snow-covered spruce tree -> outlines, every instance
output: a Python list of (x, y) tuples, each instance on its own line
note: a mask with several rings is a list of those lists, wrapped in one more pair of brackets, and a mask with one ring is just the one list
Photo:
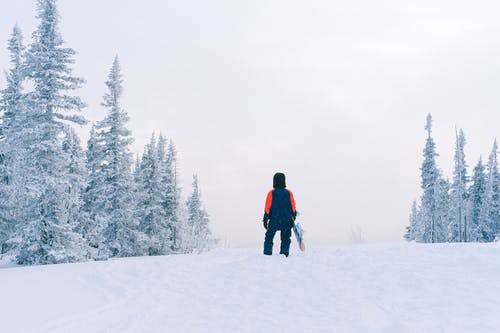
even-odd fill
[(493, 146), (489, 163), (488, 164), (488, 168), (490, 171), (488, 174), (489, 178), (491, 178), (491, 185), (492, 189), (491, 194), (491, 220), (492, 236), (491, 240), (494, 241), (500, 229), (500, 175), (498, 167), (498, 147), (497, 140), (495, 140)]
[(462, 129), (456, 134), (456, 140), (454, 160), (454, 164), (453, 181), (451, 189), (451, 199), (450, 214), (451, 222), (449, 226), (449, 242), (467, 242), (468, 231), (467, 222), (467, 185), (468, 181), (467, 172), (467, 166), (465, 160), (464, 147), (466, 142), (464, 133)]
[(15, 214), (16, 213), (15, 204), (16, 197), (15, 192), (15, 182), (13, 178), (13, 173), (16, 168), (16, 164), (19, 160), (17, 156), (21, 148), (22, 137), (21, 139), (18, 134), (23, 124), (24, 101), (23, 84), (24, 76), (22, 68), (24, 61), (24, 52), (23, 37), (20, 28), (16, 25), (13, 29), (12, 35), (8, 42), (8, 49), (10, 52), (11, 68), (6, 74), (7, 87), (0, 92), (0, 253), (7, 251), (6, 242), (12, 235), (17, 221)]
[(208, 215), (202, 206), (201, 198), (198, 186), (198, 181), (197, 176), (193, 176), (192, 192), (187, 202), (188, 220), (188, 226), (192, 236), (189, 249), (200, 252), (208, 250), (215, 246), (215, 240), (213, 239), (208, 225), (209, 221)]
[(431, 114), (428, 114), (425, 128), (428, 134), (425, 147), (423, 152), (424, 160), (421, 169), (421, 186), (423, 190), (423, 194), (421, 200), (422, 226), (418, 228), (421, 232), (418, 232), (415, 236), (415, 240), (418, 242), (432, 243), (436, 242), (436, 207), (435, 190), (438, 179), (438, 170), (436, 164), (435, 158), (437, 155), (434, 141), (431, 135), (432, 129), (432, 118)]
[(409, 217), (409, 224), (406, 229), (406, 233), (404, 237), (407, 241), (411, 241), (415, 240), (415, 230), (417, 229), (419, 222), (419, 211), (416, 200), (414, 200), (412, 204), (412, 206)]
[(472, 179), (472, 184), (469, 190), (470, 218), (469, 231), (470, 229), (469, 237), (470, 241), (475, 242), (483, 241), (483, 234), (488, 234), (488, 228), (481, 219), (481, 215), (480, 215), (485, 197), (486, 187), (486, 180), (484, 172), (484, 166), (481, 157), (474, 169)]
[(91, 248), (93, 249), (92, 254), (94, 258), (99, 259), (106, 258), (106, 250), (104, 246), (104, 229), (106, 226), (106, 215), (104, 209), (106, 199), (101, 191), (103, 190), (105, 181), (101, 166), (104, 157), (104, 153), (96, 132), (95, 125), (92, 125), (89, 138), (87, 142), (86, 158), (87, 180), (86, 187), (83, 194), (83, 207), (84, 221), (81, 227), (81, 232)]
[(161, 255), (171, 253), (172, 241), (170, 223), (163, 205), (163, 200), (166, 189), (162, 187), (162, 177), (161, 158), (163, 157), (158, 155), (158, 147), (154, 133), (149, 143), (145, 148), (136, 178), (137, 180), (136, 187), (137, 199), (138, 203), (136, 212), (139, 223), (139, 228), (146, 236), (146, 243), (140, 246), (145, 249), (144, 254), (149, 255)]
[(184, 232), (186, 226), (184, 222), (180, 217), (180, 194), (181, 190), (178, 183), (177, 160), (177, 152), (174, 143), (170, 141), (167, 148), (167, 141), (160, 133), (157, 149), (157, 154), (159, 162), (160, 179), (162, 191), (161, 201), (167, 222), (165, 226), (170, 234), (169, 238), (166, 244), (170, 252), (185, 252), (182, 245)]
[(71, 49), (63, 47), (63, 41), (58, 28), (59, 18), (55, 0), (38, 0), (38, 17), (40, 22), (33, 35), (33, 41), (26, 54), (25, 68), (27, 77), (32, 81), (34, 90), (27, 95), (27, 104), (23, 129), (18, 135), (24, 140), (23, 152), (19, 158), (21, 167), (16, 173), (22, 188), (17, 192), (23, 194), (19, 198), (19, 216), (15, 234), (9, 242), (16, 247), (16, 259), (19, 264), (43, 264), (79, 261), (87, 257), (87, 249), (81, 236), (75, 232), (76, 222), (72, 220), (72, 208), (77, 204), (74, 200), (75, 196), (68, 195), (68, 189), (72, 187), (71, 177), (69, 171), (70, 155), (62, 148), (67, 127), (70, 123), (85, 124), (84, 118), (76, 114), (85, 106), (79, 97), (68, 95), (67, 92), (78, 88), (84, 80), (72, 76), (71, 66), (75, 52)]
[(1, 95), (0, 102), (0, 114), (2, 117), (0, 123), (0, 141), (3, 142), (6, 138), (6, 131), (11, 130), (12, 123), (16, 121), (16, 116), (19, 115), (21, 106), (24, 99), (23, 86), (24, 76), (23, 69), (25, 50), (23, 42), (23, 36), (20, 28), (16, 24), (13, 29), (11, 37), (8, 42), (8, 48), (10, 55), (11, 69), (6, 74), (7, 87), (3, 90), (0, 91)]
[[(494, 175), (495, 175), (495, 180), (493, 183), (493, 196), (492, 200), (494, 203), (494, 219), (492, 224), (493, 234), (494, 234), (493, 241), (500, 240), (500, 174), (498, 168), (498, 162), (497, 162)], [(496, 139), (495, 142), (496, 144)]]
[(135, 256), (140, 254), (139, 245), (143, 240), (138, 229), (138, 224), (134, 214), (134, 185), (131, 171), (132, 161), (132, 155), (129, 150), (129, 146), (132, 141), (131, 131), (125, 127), (129, 119), (126, 113), (120, 106), (120, 99), (122, 95), (122, 77), (118, 57), (116, 57), (111, 68), (106, 84), (108, 91), (104, 96), (103, 106), (108, 109), (108, 115), (96, 125), (97, 137), (102, 155), (99, 159), (98, 166), (102, 175), (102, 183), (96, 184), (99, 195), (98, 206), (102, 211), (95, 213), (103, 216), (105, 225), (104, 232), (104, 238), (105, 248), (110, 256), (117, 257)]
[(495, 240), (495, 232), (496, 226), (500, 218), (500, 176), (498, 170), (497, 152), (498, 150), (497, 141), (495, 140), (491, 154), (490, 154), (487, 166), (487, 171), (485, 193), (480, 212), (479, 222), (479, 227), (482, 235), (480, 235), (482, 242), (491, 242)]
[[(7, 87), (0, 91), (0, 142), (2, 149), (1, 153), (5, 155), (7, 148), (3, 143), (12, 137), (8, 133), (20, 128), (11, 128), (14, 126), (20, 126), (21, 122), (19, 118), (22, 112), (21, 108), (23, 105), (24, 97), (23, 88), (24, 74), (23, 69), (25, 50), (23, 43), (23, 37), (20, 28), (16, 25), (13, 29), (12, 35), (8, 42), (8, 48), (10, 55), (11, 69), (6, 74)], [(8, 147), (9, 150), (14, 147)]]
[(449, 233), (448, 231), (451, 219), (450, 214), (450, 208), (451, 203), (450, 190), (451, 185), (449, 181), (442, 176), (440, 171), (438, 171), (438, 179), (435, 185), (435, 189), (434, 193), (435, 199), (435, 206), (436, 210), (435, 217), (435, 242), (447, 242)]
[(68, 126), (65, 130), (63, 142), (62, 141), (63, 151), (68, 158), (67, 165), (68, 184), (67, 193), (70, 205), (67, 207), (69, 212), (69, 220), (76, 224), (78, 232), (81, 233), (83, 226), (87, 224), (87, 216), (83, 209), (83, 192), (86, 186), (87, 172), (85, 162), (84, 153), (78, 136), (72, 128)]

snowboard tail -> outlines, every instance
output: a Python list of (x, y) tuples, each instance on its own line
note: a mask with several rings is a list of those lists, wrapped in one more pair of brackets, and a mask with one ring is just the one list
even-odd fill
[(303, 234), (304, 232), (300, 224), (301, 223), (294, 223), (293, 227), (293, 231), (297, 240), (299, 247), (301, 251), (305, 251), (305, 245), (303, 241)]

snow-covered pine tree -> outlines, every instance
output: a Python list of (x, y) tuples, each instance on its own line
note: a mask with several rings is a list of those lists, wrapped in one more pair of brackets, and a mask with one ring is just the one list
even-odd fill
[[(484, 225), (484, 221), (481, 220), (481, 215), (480, 215), (483, 205), (486, 189), (486, 180), (484, 172), (484, 166), (481, 157), (474, 169), (472, 179), (472, 184), (469, 190), (470, 217), (469, 240), (473, 242), (483, 241), (483, 234), (488, 234), (488, 230), (489, 228)], [(485, 226), (486, 230), (484, 230)]]
[(8, 168), (6, 164), (6, 157), (4, 153), (0, 153), (0, 254), (3, 254), (6, 250), (6, 242), (10, 237), (13, 231), (13, 220), (11, 216), (12, 209), (10, 207), (11, 187), (9, 183), (9, 177)]
[(137, 210), (137, 217), (139, 221), (140, 230), (146, 235), (146, 243), (142, 246), (145, 250), (145, 255), (161, 255), (171, 253), (172, 246), (171, 241), (172, 237), (171, 232), (170, 223), (163, 205), (163, 200), (166, 189), (162, 187), (161, 158), (158, 154), (158, 144), (157, 146), (155, 135), (153, 134), (149, 143), (145, 148), (139, 168), (136, 176), (138, 181), (136, 187), (138, 201)]
[[(17, 118), (23, 110), (20, 110), (23, 105), (24, 97), (23, 88), (24, 74), (23, 69), (25, 50), (23, 43), (23, 36), (20, 28), (15, 24), (11, 37), (8, 42), (8, 48), (10, 55), (11, 69), (6, 74), (7, 87), (3, 90), (0, 91), (0, 143), (3, 143), (7, 138), (8, 132), (13, 130), (11, 126), (19, 125), (20, 122)], [(5, 150), (0, 153), (5, 154)]]
[(448, 230), (450, 223), (450, 203), (451, 205), (450, 188), (451, 186), (449, 181), (442, 176), (440, 171), (438, 171), (438, 179), (435, 185), (435, 190), (434, 194), (435, 198), (435, 206), (436, 210), (435, 217), (435, 242), (447, 242), (449, 233)]
[(62, 47), (64, 42), (59, 31), (59, 14), (56, 7), (56, 0), (38, 0), (38, 13), (37, 18), (41, 21), (33, 36), (33, 42), (29, 48), (26, 59), (27, 75), (32, 80), (35, 87), (34, 92), (30, 94), (32, 106), (37, 112), (42, 113), (50, 124), (56, 124), (58, 129), (62, 127), (60, 120), (66, 120), (78, 124), (86, 124), (85, 119), (76, 113), (82, 110), (86, 106), (79, 97), (67, 95), (66, 92), (78, 89), (85, 80), (72, 76), (72, 70), (70, 66), (74, 63), (73, 57), (76, 53), (73, 49)]
[(406, 229), (406, 233), (404, 237), (407, 241), (411, 241), (415, 240), (415, 231), (418, 225), (419, 221), (419, 213), (418, 209), (417, 202), (415, 199), (412, 204), (412, 205), (409, 217), (409, 224)]
[(491, 242), (495, 240), (495, 233), (496, 226), (500, 218), (500, 175), (498, 169), (497, 153), (498, 149), (497, 141), (495, 139), (492, 151), (489, 157), (487, 166), (486, 187), (483, 201), (480, 212), (479, 225), (482, 235), (481, 240), (485, 242)]
[(67, 126), (65, 130), (63, 142), (62, 141), (63, 151), (68, 161), (67, 165), (68, 187), (66, 191), (68, 200), (69, 222), (77, 225), (76, 229), (81, 233), (82, 228), (87, 222), (86, 220), (87, 216), (83, 210), (83, 192), (86, 186), (87, 172), (85, 164), (84, 152), (81, 146), (80, 139), (72, 127)]
[(466, 142), (464, 133), (462, 129), (456, 134), (456, 140), (454, 160), (454, 164), (453, 181), (451, 189), (451, 199), (450, 214), (451, 222), (449, 226), (449, 242), (468, 242), (467, 238), (468, 234), (467, 229), (467, 185), (468, 181), (467, 170), (467, 166), (465, 160), (464, 147)]
[(102, 192), (105, 182), (103, 173), (101, 167), (102, 162), (104, 158), (104, 153), (96, 131), (95, 125), (92, 125), (89, 138), (87, 142), (86, 159), (87, 178), (86, 187), (83, 194), (83, 206), (84, 222), (81, 227), (81, 232), (91, 248), (93, 249), (92, 254), (95, 259), (105, 259), (107, 256), (107, 250), (104, 245), (104, 229), (107, 224), (107, 217), (104, 211), (104, 207), (106, 200)]
[(38, 18), (40, 22), (33, 35), (33, 41), (26, 55), (26, 76), (33, 81), (34, 90), (28, 94), (24, 130), (17, 134), (23, 139), (25, 149), (19, 158), (22, 163), (19, 173), (19, 183), (24, 187), (17, 192), (23, 194), (19, 201), (19, 222), (11, 242), (17, 249), (16, 261), (20, 264), (42, 264), (78, 261), (87, 257), (86, 247), (81, 236), (74, 231), (76, 224), (71, 219), (71, 208), (74, 204), (73, 199), (67, 192), (71, 185), (69, 170), (70, 158), (64, 151), (62, 143), (67, 126), (71, 123), (84, 124), (84, 118), (75, 113), (82, 110), (85, 105), (78, 97), (68, 95), (67, 92), (78, 88), (84, 80), (72, 76), (70, 65), (74, 62), (72, 57), (75, 53), (72, 49), (63, 47), (63, 40), (58, 30), (59, 18), (55, 0), (38, 0)]
[(435, 158), (437, 155), (434, 141), (431, 135), (432, 129), (432, 117), (430, 112), (427, 117), (426, 128), (428, 134), (425, 147), (423, 152), (424, 160), (421, 169), (421, 185), (423, 192), (421, 203), (422, 222), (421, 233), (417, 233), (415, 240), (418, 242), (432, 243), (436, 242), (436, 207), (435, 190), (438, 179), (438, 170), (436, 164)]
[(209, 221), (208, 215), (202, 206), (201, 197), (198, 185), (198, 180), (197, 175), (193, 176), (192, 192), (187, 202), (188, 220), (187, 219), (188, 225), (192, 233), (191, 246), (192, 250), (200, 252), (211, 249), (215, 244), (215, 240), (213, 239), (208, 225)]
[(166, 227), (170, 234), (167, 244), (169, 248), (170, 252), (185, 252), (182, 247), (182, 239), (185, 232), (185, 226), (184, 222), (180, 217), (180, 188), (178, 183), (177, 166), (177, 152), (174, 143), (170, 141), (167, 148), (167, 141), (160, 133), (157, 149), (157, 154), (159, 162), (160, 179), (162, 191), (161, 201), (167, 222)]
[(7, 87), (0, 92), (0, 253), (7, 251), (6, 242), (11, 236), (14, 230), (16, 221), (15, 213), (16, 211), (13, 199), (15, 200), (15, 183), (13, 179), (13, 173), (19, 160), (17, 155), (22, 148), (20, 145), (21, 141), (17, 134), (22, 127), (23, 123), (24, 101), (23, 84), (24, 76), (22, 68), (24, 61), (24, 52), (23, 37), (20, 28), (16, 25), (13, 29), (12, 35), (8, 42), (8, 49), (10, 53), (11, 68), (6, 74)]
[(134, 215), (134, 185), (131, 171), (132, 161), (132, 155), (129, 150), (129, 146), (132, 141), (131, 131), (125, 127), (129, 119), (127, 113), (121, 108), (120, 101), (122, 94), (122, 76), (118, 57), (115, 58), (106, 83), (108, 91), (104, 96), (103, 106), (108, 109), (108, 113), (104, 120), (98, 123), (96, 127), (98, 140), (101, 146), (102, 158), (99, 162), (99, 167), (102, 174), (102, 184), (96, 184), (99, 188), (99, 199), (102, 204), (102, 211), (98, 213), (105, 218), (104, 238), (105, 246), (110, 256), (117, 257), (135, 256), (140, 254), (139, 243), (143, 240), (138, 229), (138, 223)]
[(491, 172), (488, 174), (491, 179), (492, 190), (491, 195), (491, 226), (493, 234), (491, 240), (494, 241), (500, 230), (500, 175), (498, 167), (498, 147), (497, 140), (495, 139), (491, 154), (491, 155), (488, 167)]

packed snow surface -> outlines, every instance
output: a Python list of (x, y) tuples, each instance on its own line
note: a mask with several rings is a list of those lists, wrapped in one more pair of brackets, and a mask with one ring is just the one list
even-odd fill
[(222, 249), (199, 255), (181, 255), (133, 258), (87, 263), (5, 268), (0, 269), (0, 332), (302, 332), (500, 332), (500, 246), (496, 244), (385, 244), (310, 248), (304, 254), (294, 250), (289, 258), (276, 255), (269, 257), (261, 255), (261, 249)]

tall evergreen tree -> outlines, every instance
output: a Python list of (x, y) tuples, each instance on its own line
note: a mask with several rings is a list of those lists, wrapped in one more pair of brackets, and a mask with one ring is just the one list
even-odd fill
[(412, 206), (409, 217), (409, 224), (406, 229), (406, 233), (404, 237), (407, 241), (411, 241), (415, 240), (415, 230), (417, 229), (419, 222), (419, 213), (416, 200), (414, 200), (412, 204)]
[(172, 141), (169, 142), (167, 148), (167, 140), (160, 134), (157, 150), (158, 158), (159, 158), (161, 182), (163, 190), (162, 197), (162, 205), (166, 215), (167, 223), (167, 227), (170, 231), (169, 245), (172, 252), (183, 252), (181, 244), (184, 233), (183, 231), (185, 226), (180, 216), (180, 196), (181, 190), (178, 183), (177, 158), (177, 149)]
[(488, 167), (490, 171), (487, 177), (491, 178), (491, 185), (492, 189), (491, 194), (491, 221), (492, 235), (491, 240), (494, 241), (500, 227), (500, 173), (498, 167), (498, 147), (497, 140), (495, 139), (491, 154), (489, 163)]
[(435, 185), (434, 198), (435, 196), (435, 206), (436, 210), (435, 215), (435, 242), (439, 243), (448, 241), (448, 229), (451, 221), (450, 212), (451, 199), (450, 194), (450, 182), (442, 176), (440, 171), (438, 171), (438, 179)]
[(467, 166), (465, 160), (464, 147), (466, 142), (464, 132), (460, 129), (459, 133), (456, 134), (456, 141), (454, 161), (453, 183), (451, 190), (451, 196), (452, 200), (450, 210), (451, 222), (449, 228), (449, 241), (454, 242), (467, 242), (467, 185), (468, 181), (467, 172)]
[(132, 161), (132, 156), (129, 150), (129, 146), (132, 141), (130, 129), (125, 128), (129, 118), (126, 112), (121, 108), (120, 101), (122, 94), (122, 76), (118, 57), (116, 57), (111, 68), (106, 84), (108, 91), (104, 96), (103, 106), (108, 109), (108, 113), (104, 120), (97, 124), (98, 137), (103, 155), (99, 165), (103, 178), (103, 184), (100, 190), (103, 209), (101, 213), (105, 216), (104, 240), (109, 255), (121, 257), (138, 255), (140, 251), (138, 247), (140, 236), (138, 229), (138, 223), (134, 216), (134, 199), (133, 195), (134, 185), (131, 171)]
[(420, 242), (428, 242), (432, 243), (436, 242), (436, 209), (435, 190), (438, 179), (438, 171), (435, 159), (437, 155), (434, 141), (431, 135), (432, 131), (432, 118), (431, 114), (428, 114), (425, 128), (427, 132), (426, 144), (423, 152), (424, 160), (421, 169), (421, 186), (423, 191), (421, 207), (422, 211), (422, 228), (423, 233), (417, 236), (416, 240)]
[[(11, 69), (6, 74), (7, 87), (5, 89), (0, 91), (1, 96), (0, 101), (0, 113), (1, 117), (0, 126), (0, 143), (3, 143), (7, 138), (9, 130), (11, 132), (20, 129), (18, 128), (12, 129), (13, 126), (19, 126), (22, 122), (18, 119), (15, 119), (21, 116), (24, 97), (23, 89), (24, 73), (23, 68), (25, 52), (25, 48), (23, 42), (23, 36), (20, 28), (16, 24), (13, 29), (12, 35), (8, 42), (8, 48), (10, 55)], [(5, 155), (5, 150), (1, 152)]]
[(26, 146), (20, 159), (23, 163), (19, 183), (25, 185), (20, 191), (24, 197), (20, 201), (22, 208), (16, 233), (12, 240), (17, 249), (17, 262), (21, 264), (40, 264), (79, 261), (87, 255), (82, 238), (74, 231), (76, 227), (75, 222), (71, 220), (71, 209), (74, 199), (66, 193), (71, 186), (68, 164), (71, 158), (63, 148), (63, 138), (69, 123), (84, 124), (85, 120), (75, 112), (81, 111), (85, 105), (79, 98), (65, 93), (79, 87), (83, 80), (72, 76), (70, 65), (74, 62), (72, 58), (75, 53), (72, 49), (63, 47), (63, 41), (58, 29), (59, 19), (55, 0), (39, 0), (37, 18), (41, 21), (33, 34), (33, 41), (26, 55), (26, 75), (33, 82), (34, 90), (28, 94), (24, 130), (17, 134), (23, 137)]
[(500, 217), (500, 175), (498, 169), (497, 152), (498, 150), (497, 141), (495, 140), (492, 151), (489, 157), (487, 166), (486, 187), (483, 202), (481, 208), (479, 222), (482, 235), (481, 237), (483, 242), (492, 242), (495, 238), (495, 229)]
[(0, 253), (7, 251), (6, 242), (11, 236), (14, 230), (16, 222), (16, 211), (15, 204), (16, 196), (15, 191), (16, 187), (13, 177), (13, 173), (19, 160), (19, 153), (22, 148), (22, 139), (18, 134), (23, 125), (24, 101), (23, 84), (24, 76), (22, 67), (24, 62), (24, 52), (23, 37), (20, 28), (16, 25), (13, 29), (12, 35), (8, 42), (8, 50), (10, 51), (11, 69), (6, 74), (7, 87), (0, 92)]
[(64, 42), (59, 31), (59, 14), (56, 7), (56, 0), (38, 0), (38, 13), (37, 17), (40, 21), (39, 26), (33, 34), (33, 42), (28, 50), (26, 61), (27, 75), (33, 82), (35, 89), (30, 95), (33, 108), (37, 116), (43, 118), (48, 125), (54, 126), (57, 130), (62, 131), (62, 124), (59, 120), (65, 120), (82, 125), (86, 122), (84, 118), (77, 114), (86, 106), (79, 97), (69, 95), (65, 93), (77, 89), (85, 82), (82, 78), (74, 77), (70, 65), (74, 64), (73, 56), (77, 53), (72, 49), (63, 47)]
[(197, 176), (193, 176), (192, 192), (187, 202), (188, 217), (187, 221), (191, 231), (192, 236), (190, 245), (192, 249), (199, 252), (211, 249), (215, 244), (215, 240), (213, 239), (208, 225), (209, 221), (208, 215), (202, 206), (201, 197), (198, 185), (198, 180)]
[(485, 220), (481, 220), (481, 211), (483, 208), (483, 203), (485, 199), (486, 185), (486, 180), (484, 172), (484, 166), (481, 157), (473, 170), (472, 184), (469, 191), (469, 200), (471, 209), (470, 214), (470, 229), (469, 227), (470, 234), (469, 239), (476, 242), (483, 240), (483, 235), (488, 234), (488, 227), (484, 224)]
[(85, 160), (79, 137), (73, 129), (69, 126), (65, 129), (63, 144), (63, 151), (67, 158), (66, 173), (68, 177), (68, 186), (66, 190), (68, 200), (69, 222), (76, 224), (77, 230), (81, 232), (81, 228), (86, 222), (86, 215), (83, 209), (83, 192), (86, 186), (87, 172), (85, 165)]
[(106, 202), (103, 191), (105, 181), (101, 166), (104, 159), (104, 153), (101, 142), (99, 140), (95, 125), (92, 125), (89, 138), (87, 144), (86, 157), (87, 181), (83, 196), (83, 212), (86, 216), (81, 227), (81, 232), (89, 244), (94, 250), (93, 256), (100, 259), (107, 257), (107, 250), (104, 245), (104, 230), (107, 224), (107, 217), (104, 210), (104, 206)]
[(137, 211), (140, 225), (140, 230), (146, 235), (145, 254), (150, 255), (159, 255), (171, 253), (172, 244), (171, 243), (171, 233), (170, 222), (168, 218), (162, 202), (164, 195), (166, 189), (162, 187), (161, 170), (161, 156), (158, 155), (158, 147), (154, 133), (149, 143), (145, 148), (139, 168), (138, 177), (138, 181), (136, 185), (138, 201), (138, 207)]

